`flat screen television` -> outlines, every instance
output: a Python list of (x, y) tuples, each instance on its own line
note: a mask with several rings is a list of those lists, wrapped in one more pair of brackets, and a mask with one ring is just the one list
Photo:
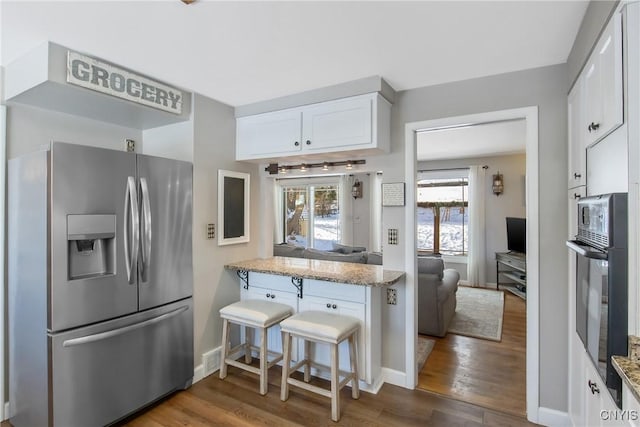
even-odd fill
[(524, 218), (506, 217), (507, 239), (507, 246), (509, 251), (524, 253), (526, 253), (526, 219)]

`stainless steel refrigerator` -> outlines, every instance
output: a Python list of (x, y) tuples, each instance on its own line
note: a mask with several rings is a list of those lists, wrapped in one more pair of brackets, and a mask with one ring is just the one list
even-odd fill
[(10, 381), (10, 415), (13, 426), (95, 426), (109, 424), (178, 389), (190, 387), (193, 375), (192, 167), (190, 163), (112, 150), (54, 142), (50, 148), (9, 161), (8, 238)]

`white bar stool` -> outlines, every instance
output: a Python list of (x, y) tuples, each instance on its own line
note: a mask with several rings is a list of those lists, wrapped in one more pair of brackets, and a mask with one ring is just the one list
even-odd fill
[[(246, 300), (231, 304), (220, 309), (220, 315), (223, 320), (222, 345), (222, 361), (219, 375), (222, 380), (227, 376), (227, 365), (231, 365), (256, 374), (260, 376), (260, 395), (266, 395), (268, 388), (268, 369), (283, 359), (282, 354), (267, 350), (267, 329), (293, 314), (292, 308), (286, 305), (274, 302), (258, 300)], [(228, 323), (234, 323), (245, 327), (245, 341), (230, 350), (229, 336), (230, 328)], [(260, 329), (260, 347), (253, 346), (249, 328)], [(250, 365), (252, 359), (251, 354), (252, 349), (259, 350), (260, 369)], [(245, 363), (237, 361), (232, 357), (242, 349), (244, 349)], [(268, 353), (276, 357), (270, 363), (268, 360)]]
[[(280, 323), (283, 339), (284, 356), (282, 373), (281, 394), (281, 400), (285, 402), (288, 398), (290, 384), (331, 398), (332, 420), (337, 422), (340, 417), (340, 407), (339, 392), (350, 380), (352, 384), (352, 399), (359, 399), (359, 394), (356, 341), (360, 326), (358, 319), (347, 316), (318, 311), (303, 311), (284, 320)], [(310, 376), (310, 367), (313, 365), (317, 367), (309, 358), (309, 341), (331, 345), (331, 391), (309, 384)], [(349, 340), (349, 345), (351, 372), (339, 371), (338, 345), (347, 339)], [(290, 367), (291, 355), (291, 343), (292, 337), (298, 337), (304, 340), (304, 359)], [(304, 382), (290, 377), (290, 375), (304, 365)], [(343, 381), (339, 381), (340, 375), (344, 376)]]

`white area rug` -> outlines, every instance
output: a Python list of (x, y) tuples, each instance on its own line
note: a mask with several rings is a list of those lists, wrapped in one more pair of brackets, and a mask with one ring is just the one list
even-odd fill
[(457, 293), (457, 305), (456, 312), (448, 329), (449, 333), (479, 338), (496, 341), (501, 341), (503, 320), (504, 304), (504, 292), (487, 289), (459, 286)]
[(426, 361), (433, 349), (435, 344), (435, 341), (419, 335), (417, 345), (417, 354), (416, 358), (417, 372), (420, 372), (425, 365)]

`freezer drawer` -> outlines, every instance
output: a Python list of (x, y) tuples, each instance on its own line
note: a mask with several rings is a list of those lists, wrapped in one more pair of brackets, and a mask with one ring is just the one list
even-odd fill
[(108, 424), (177, 389), (189, 387), (193, 376), (193, 300), (189, 298), (166, 306), (116, 320), (63, 333), (49, 335), (49, 350), (51, 357), (51, 375), (52, 417), (54, 426), (96, 426)]

